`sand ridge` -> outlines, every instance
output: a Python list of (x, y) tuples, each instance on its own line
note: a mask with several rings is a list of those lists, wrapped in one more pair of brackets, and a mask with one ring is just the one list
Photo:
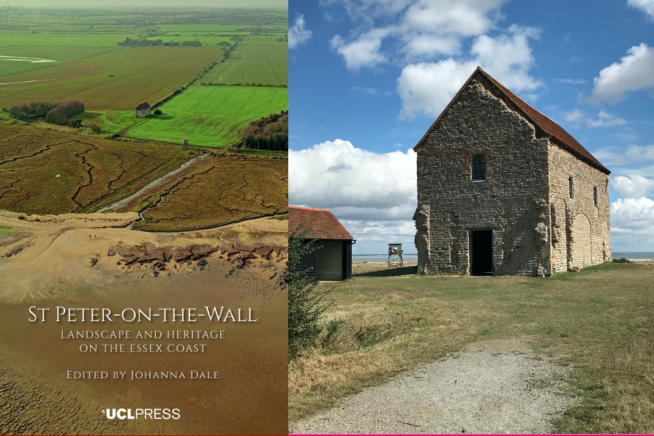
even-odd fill
[[(30, 215), (0, 211), (0, 226), (16, 229), (26, 236), (0, 247), (0, 301), (7, 303), (17, 303), (59, 297), (78, 289), (111, 285), (130, 273), (137, 273), (144, 277), (152, 272), (152, 262), (134, 262), (128, 265), (120, 255), (111, 255), (111, 251), (117, 247), (133, 248), (146, 247), (159, 247), (170, 250), (187, 247), (202, 247), (209, 248), (203, 267), (207, 261), (221, 261), (243, 266), (246, 257), (248, 265), (262, 266), (264, 277), (277, 278), (283, 276), (287, 226), (286, 221), (275, 218), (263, 218), (207, 230), (178, 233), (152, 233), (125, 228), (138, 219), (138, 214), (133, 212), (100, 214)], [(198, 258), (178, 262), (170, 258), (166, 265), (150, 275), (156, 276), (195, 269), (202, 259)], [(274, 249), (271, 256), (269, 251), (260, 252), (265, 246)]]

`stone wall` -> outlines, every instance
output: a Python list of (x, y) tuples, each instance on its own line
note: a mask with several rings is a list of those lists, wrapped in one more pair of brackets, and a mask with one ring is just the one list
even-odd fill
[[(470, 266), (470, 230), (493, 229), (493, 261), (495, 274), (546, 276), (559, 272), (578, 269), (611, 260), (608, 176), (558, 145), (549, 137), (537, 138), (535, 127), (521, 115), (494, 85), (479, 74), (461, 93), (422, 146), (418, 148), (418, 207), (414, 216), (417, 232), (415, 241), (419, 256), (418, 269), (419, 273), (449, 273), (468, 274)], [(486, 156), (486, 181), (472, 181), (472, 158), (479, 154)], [(573, 178), (573, 199), (569, 198), (569, 176)], [(593, 187), (597, 187), (597, 207), (594, 201)]]
[[(439, 126), (416, 151), (418, 155), (418, 208), (416, 212), (417, 233), (416, 238), (419, 254), (419, 270), (424, 273), (469, 273), (469, 234), (472, 229), (493, 229), (493, 261), (496, 274), (550, 275), (550, 210), (548, 202), (548, 138), (536, 138), (534, 126), (497, 96), (499, 92), (482, 76), (478, 76), (461, 93), (457, 101), (444, 116)], [(479, 154), (485, 155), (487, 166), (485, 181), (472, 181), (472, 158)]]
[[(610, 225), (610, 208), (608, 186), (608, 175), (579, 159), (553, 142), (551, 142), (549, 148), (550, 188), (549, 202), (552, 213), (552, 273), (578, 269), (611, 260)], [(573, 176), (573, 200), (569, 196), (569, 176)], [(594, 203), (593, 187), (597, 187), (598, 207)]]

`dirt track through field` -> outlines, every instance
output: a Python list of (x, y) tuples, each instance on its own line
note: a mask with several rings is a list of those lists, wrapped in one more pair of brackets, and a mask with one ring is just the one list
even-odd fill
[(105, 207), (98, 211), (99, 213), (116, 211), (121, 208), (126, 207), (129, 202), (159, 187), (171, 178), (183, 171), (200, 160), (205, 159), (210, 155), (204, 154), (186, 162), (176, 169), (166, 174), (160, 178), (152, 182), (137, 192), (112, 204)]
[(553, 421), (574, 404), (574, 399), (561, 393), (570, 370), (531, 353), (524, 343), (516, 341), (491, 341), (474, 344), (467, 350), (442, 361), (422, 366), (384, 385), (368, 389), (346, 400), (342, 406), (290, 426), (290, 433), (339, 433), (548, 433), (553, 431)]

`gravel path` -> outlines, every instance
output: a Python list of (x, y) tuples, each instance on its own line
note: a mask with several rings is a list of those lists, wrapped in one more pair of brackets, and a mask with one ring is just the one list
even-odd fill
[(291, 426), (291, 433), (547, 433), (553, 430), (552, 421), (574, 404), (574, 399), (561, 394), (560, 390), (569, 374), (569, 368), (562, 367), (529, 353), (522, 343), (515, 341), (493, 341), (476, 344), (466, 351), (439, 362), (422, 366), (387, 384), (366, 390), (346, 400), (342, 406)]

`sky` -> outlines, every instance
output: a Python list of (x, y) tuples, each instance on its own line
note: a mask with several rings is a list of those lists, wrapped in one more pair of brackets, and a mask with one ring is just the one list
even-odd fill
[(147, 8), (156, 7), (169, 8), (208, 7), (250, 8), (251, 7), (274, 8), (286, 8), (287, 4), (287, 0), (186, 0), (182, 1), (178, 0), (140, 0), (136, 2), (132, 0), (113, 0), (109, 1), (103, 0), (15, 0), (9, 1), (10, 7), (45, 8), (100, 8), (104, 9), (114, 7), (128, 7)]
[(612, 171), (610, 185), (612, 244), (613, 252), (654, 252), (654, 0), (507, 1), (503, 0), (289, 0), (289, 106), (292, 111), (289, 162), (289, 202), (294, 205), (330, 209), (356, 239), (354, 254), (386, 253), (388, 243), (402, 242), (406, 253), (414, 252), (415, 225), (412, 218), (416, 205), (416, 165), (413, 147), (478, 65), (526, 101), (558, 123)]

